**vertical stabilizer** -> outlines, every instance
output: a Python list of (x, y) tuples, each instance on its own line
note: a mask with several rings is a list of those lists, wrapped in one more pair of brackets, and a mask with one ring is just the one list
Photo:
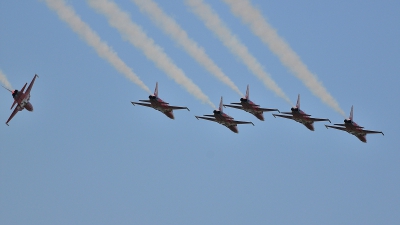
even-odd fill
[(221, 98), (219, 106), (219, 111), (222, 112), (223, 112), (223, 98), (221, 95)]
[(296, 105), (297, 108), (300, 109), (300, 94), (298, 94), (298, 97)]
[(349, 119), (352, 120), (353, 120), (353, 105), (351, 108)]
[(247, 85), (246, 95), (245, 98), (248, 99), (249, 99), (249, 85)]
[(154, 96), (158, 97), (158, 82), (156, 82), (156, 88), (155, 86)]

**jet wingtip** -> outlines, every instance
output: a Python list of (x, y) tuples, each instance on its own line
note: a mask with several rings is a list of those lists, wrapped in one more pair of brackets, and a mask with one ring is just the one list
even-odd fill
[(134, 102), (130, 102), (134, 105), (135, 107), (135, 103)]
[(190, 109), (186, 107), (187, 110), (190, 111)]
[(275, 117), (273, 118), (276, 118), (276, 114), (271, 114)]
[(199, 120), (198, 116), (195, 116), (197, 120)]
[(10, 126), (8, 125), (10, 124), (6, 123), (7, 126)]
[(325, 125), (326, 129), (328, 129), (328, 125)]

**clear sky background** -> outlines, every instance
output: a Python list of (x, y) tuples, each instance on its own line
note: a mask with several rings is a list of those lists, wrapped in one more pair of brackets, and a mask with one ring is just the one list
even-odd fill
[[(256, 0), (252, 1), (309, 68), (319, 79), (348, 115), (350, 108), (354, 104), (354, 120), (367, 129), (383, 131), (385, 135), (368, 135), (366, 144), (346, 132), (325, 129), (324, 122), (316, 123), (314, 133), (301, 124), (265, 113), (265, 122), (244, 111), (227, 108), (225, 112), (236, 119), (254, 122), (255, 126), (239, 124), (239, 134), (235, 134), (225, 127), (213, 122), (195, 119), (195, 115), (210, 114), (213, 109), (199, 101), (174, 82), (139, 50), (123, 39), (116, 29), (109, 26), (106, 18), (91, 8), (86, 1), (67, 1), (85, 21), (101, 36), (152, 90), (158, 80), (160, 97), (172, 105), (187, 106), (190, 110), (175, 111), (175, 121), (148, 107), (134, 106), (129, 102), (147, 98), (148, 94), (118, 72), (89, 46), (42, 1), (0, 1), (0, 68), (15, 89), (19, 89), (37, 73), (40, 77), (36, 81), (31, 93), (34, 112), (23, 111), (18, 113), (8, 126), (0, 125), (0, 224), (292, 224), (398, 224), (400, 220), (400, 151), (399, 142), (400, 6), (399, 1), (272, 1)], [(291, 106), (267, 89), (219, 40), (188, 7), (183, 1), (157, 1), (160, 7), (177, 21), (244, 93), (246, 85), (250, 84), (250, 99), (261, 106), (289, 111)], [(315, 117), (328, 118), (334, 123), (343, 123), (343, 117), (324, 104), (307, 89), (251, 31), (239, 18), (235, 17), (223, 1), (206, 0), (271, 75), (284, 92), (295, 102), (298, 93), (302, 95), (301, 109)], [(238, 102), (240, 96), (214, 77), (187, 54), (129, 0), (117, 0), (117, 4), (128, 13), (185, 73), (217, 105), (222, 95), (226, 103)], [(3, 89), (0, 93), (0, 118), (4, 123), (11, 113), (12, 98), (9, 92)]]

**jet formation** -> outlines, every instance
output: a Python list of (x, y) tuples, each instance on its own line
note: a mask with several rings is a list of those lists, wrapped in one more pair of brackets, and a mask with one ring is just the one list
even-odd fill
[[(243, 110), (253, 115), (261, 121), (264, 121), (264, 112), (271, 112), (275, 111), (280, 114), (271, 114), (275, 117), (279, 117), (293, 120), (304, 125), (308, 130), (314, 131), (314, 122), (319, 122), (326, 121), (330, 123), (332, 122), (326, 118), (314, 118), (300, 109), (300, 93), (298, 96), (296, 106), (291, 108), (291, 112), (281, 112), (277, 109), (269, 108), (262, 108), (250, 100), (249, 95), (249, 85), (247, 85), (246, 95), (240, 99), (240, 103), (223, 104), (223, 97), (221, 96), (220, 102), (218, 110), (214, 110), (212, 114), (208, 114), (201, 116), (194, 116), (198, 119), (206, 120), (218, 123), (226, 127), (235, 133), (239, 133), (237, 126), (239, 124), (251, 124), (254, 126), (253, 122), (235, 120), (234, 118), (223, 112), (223, 107), (228, 107)], [(11, 121), (16, 114), (24, 109), (33, 112), (33, 107), (30, 101), (30, 93), (37, 77), (40, 77), (35, 74), (26, 91), (27, 82), (21, 90), (11, 90), (3, 86), (6, 90), (10, 91), (14, 100), (11, 109), (15, 108), (6, 122), (6, 126)], [(161, 112), (171, 119), (175, 119), (173, 112), (174, 110), (185, 109), (190, 111), (188, 107), (182, 106), (172, 106), (158, 97), (158, 81), (155, 88), (154, 94), (148, 96), (149, 100), (139, 100), (139, 102), (130, 102), (134, 105), (139, 105), (149, 107)], [(325, 125), (326, 129), (331, 128), (347, 132), (357, 137), (361, 141), (365, 143), (367, 142), (366, 137), (367, 134), (385, 134), (381, 131), (366, 130), (353, 121), (353, 107), (352, 105), (349, 118), (345, 119), (343, 124)]]

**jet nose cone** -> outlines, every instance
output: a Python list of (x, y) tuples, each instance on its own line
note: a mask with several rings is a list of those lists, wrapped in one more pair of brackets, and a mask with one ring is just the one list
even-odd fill
[(33, 112), (33, 108), (32, 104), (28, 102), (25, 106), (25, 110), (26, 109), (31, 112)]
[(164, 114), (168, 116), (167, 117), (171, 118), (169, 119), (174, 119), (174, 115), (172, 111), (171, 112), (167, 112)]
[(238, 132), (237, 126), (230, 126), (229, 129), (235, 133), (239, 133)]
[(263, 114), (256, 114), (256, 116), (259, 120), (264, 121), (264, 119)]
[(307, 124), (305, 125), (309, 130), (314, 131), (314, 128), (313, 124)]

